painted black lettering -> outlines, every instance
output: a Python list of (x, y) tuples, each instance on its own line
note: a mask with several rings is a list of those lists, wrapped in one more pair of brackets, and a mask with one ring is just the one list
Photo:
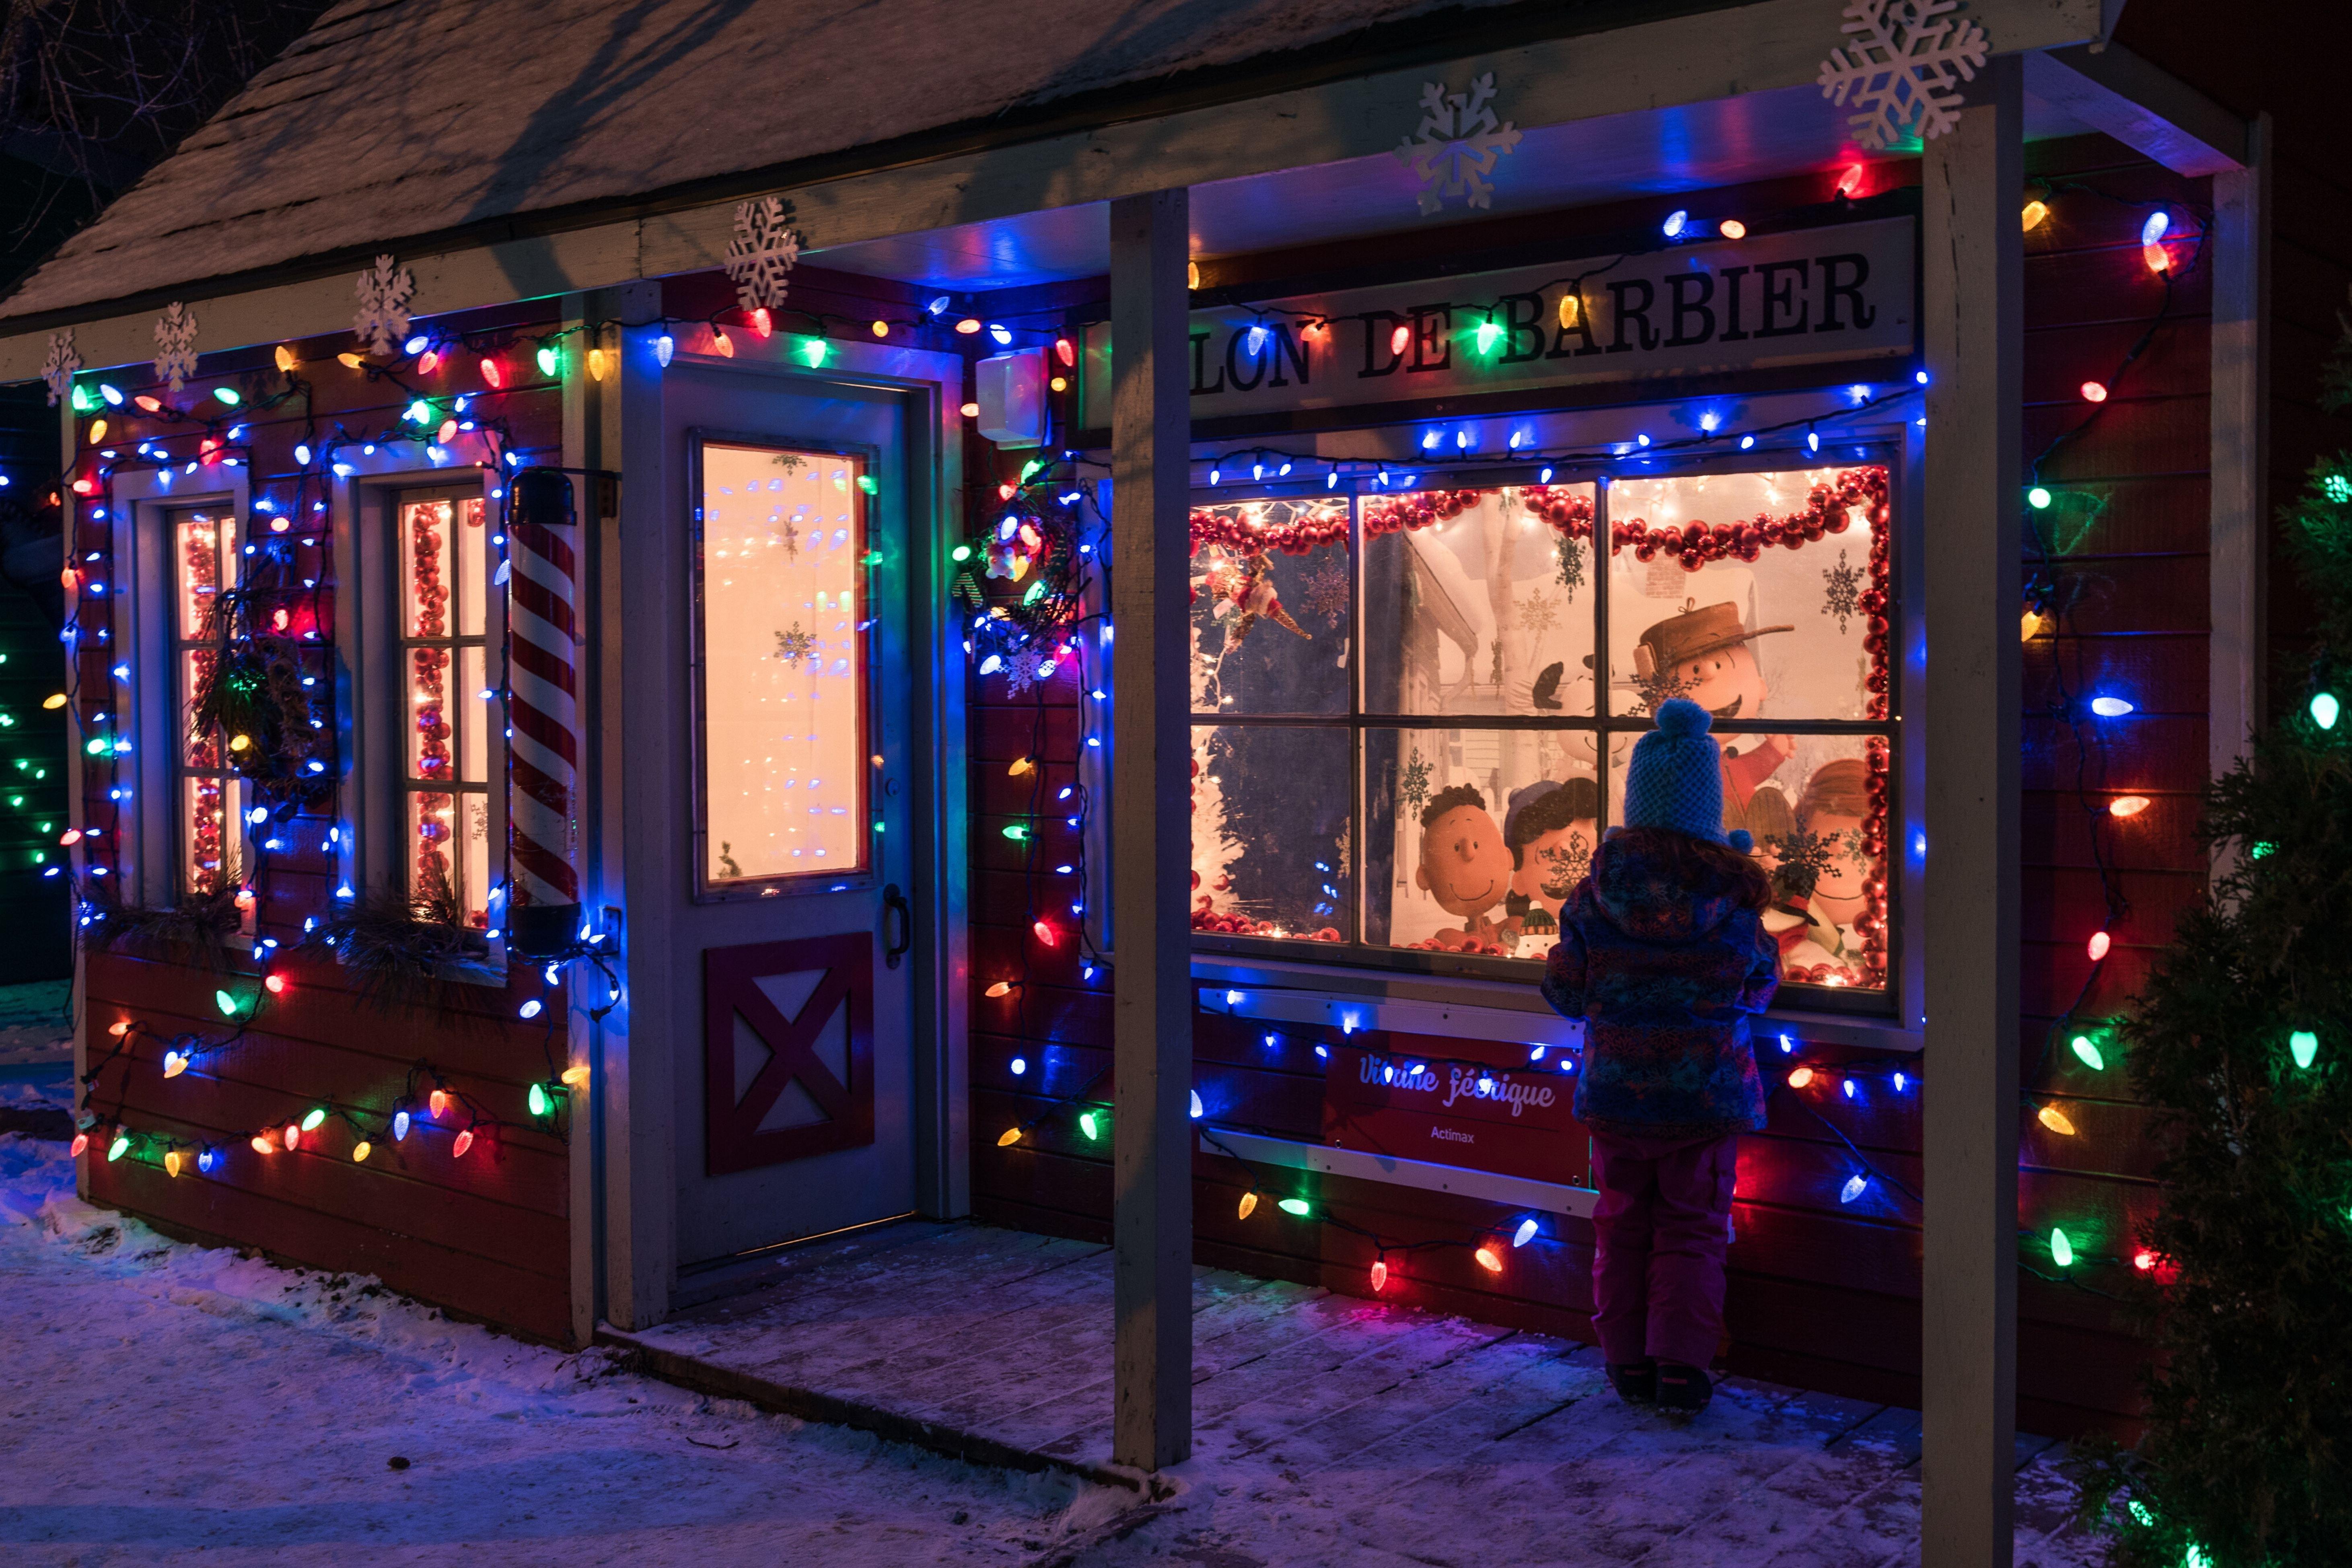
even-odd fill
[[(1657, 348), (1660, 339), (1647, 314), (1654, 300), (1654, 288), (1649, 280), (1638, 279), (1612, 280), (1608, 286), (1612, 293), (1614, 321), (1614, 336), (1606, 353), (1633, 352), (1634, 345), (1627, 341), (1628, 321), (1639, 322), (1639, 347), (1645, 352)], [(1633, 296), (1638, 289), (1639, 303), (1633, 302)]]
[[(1672, 334), (1665, 341), (1664, 346), (1673, 347), (1700, 345), (1713, 339), (1717, 323), (1715, 313), (1708, 304), (1715, 289), (1712, 274), (1703, 271), (1672, 274), (1667, 280), (1670, 294)], [(1685, 331), (1685, 321), (1694, 318), (1703, 323), (1696, 332)]]
[[(1412, 374), (1451, 368), (1451, 306), (1432, 305), (1412, 307), (1413, 321), (1412, 361), (1409, 368)], [(1434, 361), (1429, 357), (1433, 351), (1438, 354)]]
[(1191, 391), (1193, 395), (1217, 395), (1225, 390), (1223, 370), (1219, 369), (1217, 383), (1213, 385), (1204, 385), (1202, 379), (1205, 373), (1206, 345), (1213, 334), (1212, 330), (1199, 330), (1190, 333), (1192, 354), (1192, 378)]
[[(1803, 333), (1808, 330), (1810, 301), (1802, 293), (1810, 270), (1809, 261), (1801, 259), (1762, 263), (1757, 269), (1759, 279), (1763, 321), (1753, 335), (1759, 339)], [(1775, 325), (1776, 316), (1785, 316), (1793, 310), (1793, 320), (1785, 325)], [(1792, 275), (1785, 281), (1779, 281), (1783, 273)]]
[[(1852, 302), (1853, 327), (1865, 330), (1874, 324), (1876, 312), (1862, 297), (1862, 289), (1869, 278), (1868, 258), (1859, 252), (1822, 257), (1818, 261), (1822, 269), (1823, 313), (1822, 321), (1813, 329), (1817, 333), (1845, 330), (1838, 301), (1843, 298)], [(1839, 282), (1839, 271), (1849, 265), (1854, 272), (1850, 282)]]
[(1310, 350), (1303, 337), (1295, 338), (1287, 323), (1278, 323), (1270, 327), (1274, 339), (1269, 359), (1272, 374), (1265, 384), (1270, 387), (1286, 386), (1292, 384), (1283, 373), (1284, 362), (1286, 358), (1296, 374), (1297, 384), (1303, 386), (1310, 384)]
[(1723, 268), (1721, 275), (1725, 292), (1725, 310), (1724, 329), (1717, 339), (1721, 342), (1746, 341), (1751, 334), (1740, 330), (1740, 279), (1753, 268), (1746, 265)]
[(1544, 333), (1540, 325), (1544, 302), (1539, 295), (1515, 295), (1504, 299), (1502, 321), (1506, 334), (1499, 363), (1522, 363), (1543, 358), (1545, 347)]

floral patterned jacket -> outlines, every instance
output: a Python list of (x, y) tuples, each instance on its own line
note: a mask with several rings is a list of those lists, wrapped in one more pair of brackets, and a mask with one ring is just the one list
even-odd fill
[(1729, 875), (1707, 868), (1696, 887), (1676, 881), (1666, 839), (1681, 837), (1664, 828), (1612, 829), (1559, 914), (1560, 937), (1549, 957), (1541, 994), (1559, 1013), (1586, 1025), (1585, 1053), (1573, 1106), (1578, 1119), (1599, 1130), (1652, 1137), (1704, 1136), (1765, 1126), (1765, 1097), (1749, 1043), (1750, 1016), (1766, 1008), (1778, 986), (1778, 946)]

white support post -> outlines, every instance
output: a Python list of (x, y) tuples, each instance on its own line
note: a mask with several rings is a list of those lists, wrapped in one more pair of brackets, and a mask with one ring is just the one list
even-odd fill
[(1154, 1472), (1191, 1455), (1192, 1046), (1188, 910), (1189, 836), (1188, 535), (1188, 190), (1180, 188), (1118, 199), (1110, 204), (1115, 679), (1112, 853), (1117, 954), (1114, 990), (1115, 1462)]
[(1924, 1098), (1923, 1568), (2005, 1568), (2012, 1562), (2020, 932), (2021, 233), (2017, 217), (2021, 184), (2021, 67), (2014, 56), (1998, 59), (1977, 82), (1957, 128), (1925, 145), (1922, 307), (1927, 371), (1925, 516), (1927, 904), (1926, 1048), (1932, 1066)]
[[(2249, 734), (2261, 721), (2267, 653), (2263, 635), (2268, 447), (2269, 294), (2270, 121), (2265, 114), (2249, 130), (2246, 166), (2213, 175), (2213, 294), (2210, 341), (2210, 504), (2209, 541), (2210, 636), (2209, 754), (2211, 776), (2220, 777), (2244, 753)], [(2212, 871), (2217, 879), (2227, 873), (2233, 852), (2218, 847)]]

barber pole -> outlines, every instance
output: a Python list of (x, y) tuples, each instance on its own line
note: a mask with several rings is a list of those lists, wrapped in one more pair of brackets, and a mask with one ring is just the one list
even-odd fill
[(511, 867), (510, 945), (526, 953), (557, 949), (572, 941), (579, 900), (574, 810), (579, 749), (576, 697), (576, 535), (571, 482), (556, 468), (529, 468), (516, 474), (511, 481), (508, 531), (511, 563), (509, 601)]

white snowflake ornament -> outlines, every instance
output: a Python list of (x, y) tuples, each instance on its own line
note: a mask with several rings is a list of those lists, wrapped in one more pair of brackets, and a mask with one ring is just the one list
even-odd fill
[(156, 321), (153, 336), (157, 352), (153, 365), (157, 377), (173, 395), (181, 391), (186, 380), (196, 374), (197, 318), (182, 302), (173, 301)]
[(54, 407), (69, 395), (74, 375), (84, 364), (76, 346), (74, 330), (68, 327), (64, 332), (48, 335), (47, 350), (41, 374), (47, 390), (47, 405)]
[(1978, 23), (1951, 16), (1960, 0), (1849, 0), (1842, 30), (1854, 37), (1849, 47), (1833, 49), (1820, 68), (1819, 83), (1824, 95), (1842, 107), (1851, 100), (1858, 110), (1847, 121), (1858, 142), (1883, 151), (1897, 143), (1913, 124), (1923, 142), (1952, 130), (1963, 100), (1954, 82), (1969, 80), (1989, 57), (1989, 38)]
[(1500, 156), (1513, 152), (1521, 135), (1509, 121), (1499, 121), (1490, 103), (1496, 90), (1493, 72), (1474, 79), (1469, 93), (1448, 93), (1442, 82), (1424, 83), (1420, 101), (1423, 114), (1415, 137), (1403, 138), (1394, 155), (1420, 179), (1419, 209), (1424, 216), (1440, 210), (1446, 196), (1465, 195), (1469, 207), (1488, 208), (1493, 186), (1489, 179)]
[(768, 195), (738, 203), (724, 263), (726, 273), (738, 283), (739, 304), (746, 311), (781, 307), (786, 296), (790, 273), (799, 255), (799, 237), (786, 225), (782, 203), (775, 195)]
[(370, 353), (379, 356), (391, 356), (408, 333), (411, 319), (409, 309), (416, 289), (412, 272), (389, 255), (379, 255), (373, 268), (359, 275), (355, 289), (359, 305), (353, 322), (354, 334)]

